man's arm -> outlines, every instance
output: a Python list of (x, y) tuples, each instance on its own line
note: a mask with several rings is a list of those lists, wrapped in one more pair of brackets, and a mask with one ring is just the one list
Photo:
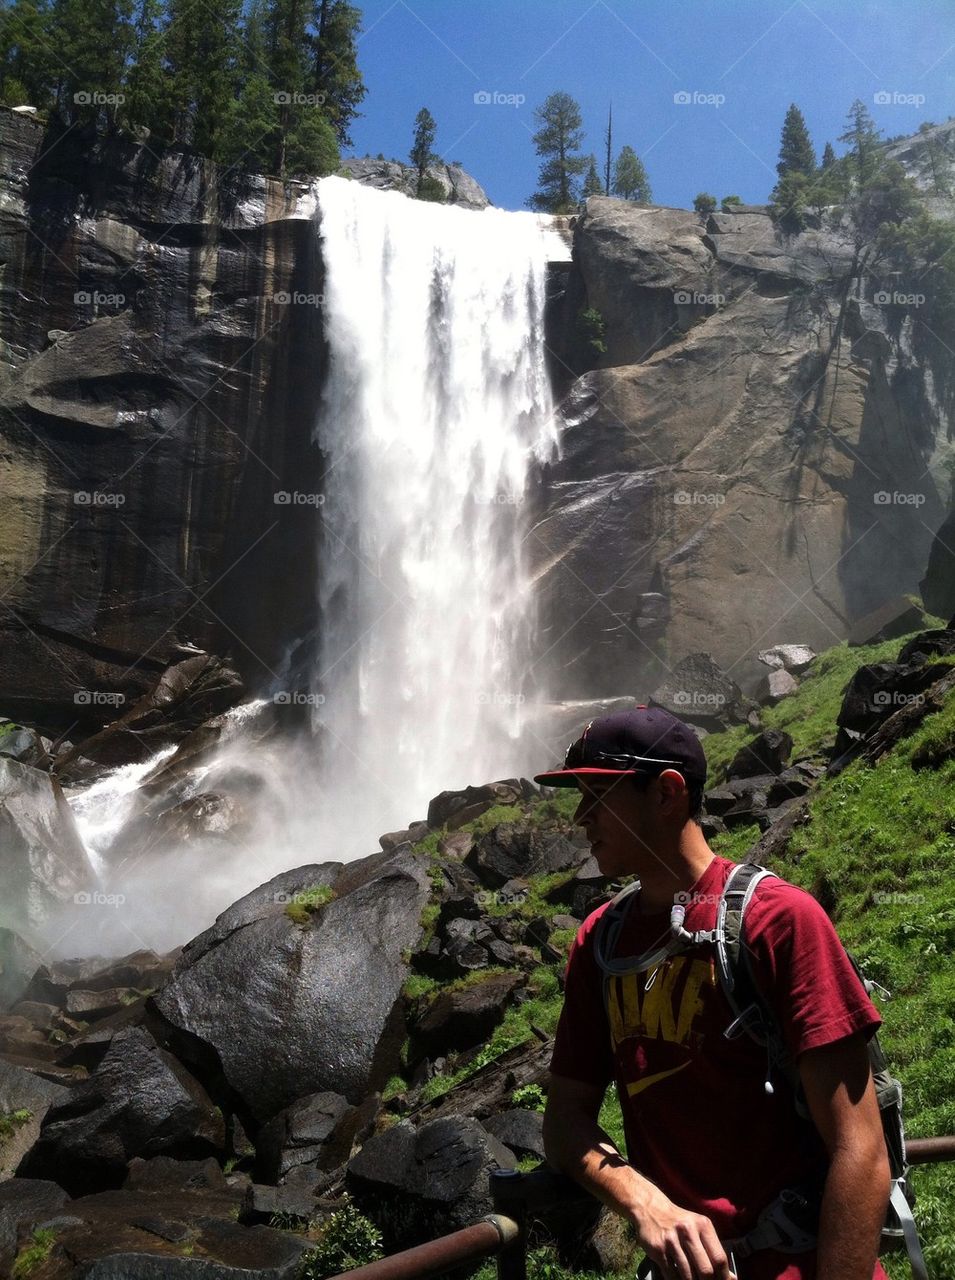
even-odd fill
[(734, 1280), (726, 1254), (709, 1219), (674, 1205), (652, 1182), (642, 1176), (624, 1159), (597, 1121), (605, 1089), (557, 1075), (551, 1075), (544, 1118), (543, 1134), (546, 1158), (553, 1169), (574, 1179), (601, 1202), (634, 1224), (640, 1244), (668, 1280)]
[(813, 1121), (826, 1146), (830, 1160), (821, 1209), (817, 1255), (817, 1280), (871, 1280), (889, 1195), (890, 1173), (882, 1126), (864, 1038), (861, 1033), (803, 1053), (798, 1060), (798, 1068)]

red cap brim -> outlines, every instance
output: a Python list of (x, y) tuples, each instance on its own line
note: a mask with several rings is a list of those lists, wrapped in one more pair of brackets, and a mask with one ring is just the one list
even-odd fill
[(643, 775), (645, 771), (631, 770), (615, 770), (592, 767), (581, 767), (576, 769), (552, 771), (534, 776), (534, 781), (541, 785), (556, 787), (565, 787), (576, 786), (579, 777), (595, 777), (620, 778), (639, 774)]

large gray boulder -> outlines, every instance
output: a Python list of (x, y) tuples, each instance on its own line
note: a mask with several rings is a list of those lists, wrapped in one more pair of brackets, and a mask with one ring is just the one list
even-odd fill
[(38, 1138), (42, 1122), (50, 1107), (68, 1098), (68, 1089), (19, 1066), (0, 1060), (0, 1113), (7, 1118), (10, 1131), (6, 1137), (0, 1137), (0, 1178), (12, 1176), (23, 1157)]
[(403, 1035), (398, 1022), (400, 992), (406, 973), (406, 957), (420, 936), (420, 919), (430, 885), (422, 859), (400, 852), (378, 855), (328, 875), (329, 865), (301, 868), (277, 878), (234, 907), (184, 949), (172, 978), (154, 1002), (179, 1051), (202, 1072), (212, 1050), (228, 1085), (253, 1121), (263, 1123), (306, 1094), (331, 1091), (355, 1104), (392, 1074)]
[(18, 1173), (29, 1177), (54, 1178), (75, 1196), (94, 1189), (122, 1186), (130, 1159), (165, 1154), (189, 1159), (208, 1156), (222, 1149), (225, 1139), (224, 1118), (200, 1085), (173, 1055), (161, 1049), (144, 1028), (126, 1028), (115, 1036), (97, 1071), (76, 1087), (68, 1099), (51, 1107), (44, 1118), (39, 1139), (21, 1164)]
[[(396, 190), (413, 197), (417, 189), (418, 173), (413, 166), (393, 160), (371, 157), (345, 159), (341, 171), (342, 175), (356, 180), (363, 184), (381, 190)], [(436, 182), (444, 192), (447, 203), (478, 210), (487, 207), (490, 202), (484, 190), (460, 165), (438, 163), (427, 167), (427, 176)]]
[(0, 757), (0, 923), (14, 929), (39, 930), (62, 904), (73, 901), (77, 894), (89, 894), (97, 881), (69, 807), (57, 780), (44, 772), (9, 758)]

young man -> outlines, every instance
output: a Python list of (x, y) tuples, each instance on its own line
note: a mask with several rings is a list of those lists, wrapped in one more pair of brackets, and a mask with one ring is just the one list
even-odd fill
[[(685, 905), (685, 931), (713, 929), (720, 894), (734, 864), (713, 854), (698, 824), (707, 765), (698, 738), (688, 726), (662, 709), (639, 707), (592, 721), (568, 751), (564, 768), (535, 778), (546, 786), (578, 786), (582, 794), (574, 819), (584, 828), (601, 871), (607, 878), (640, 877), (608, 960), (640, 957), (636, 963), (600, 966), (594, 952), (602, 906), (580, 928), (568, 961), (564, 1006), (556, 1036), (544, 1126), (546, 1159), (633, 1223), (642, 1248), (663, 1280), (883, 1280), (876, 1255), (889, 1192), (889, 1167), (865, 1043), (880, 1021), (821, 906), (808, 894), (775, 877), (760, 881), (746, 913), (744, 931), (755, 984), (776, 1018), (800, 1077), (812, 1121), (798, 1117), (790, 1086), (748, 1034), (723, 1035), (735, 1017), (718, 983), (712, 942), (679, 949), (670, 928), (673, 904)], [(816, 1246), (797, 1253), (739, 1245), (782, 1191), (793, 1187), (820, 1204)], [(624, 1118), (628, 1163), (596, 1122), (606, 1087), (614, 1079)]]

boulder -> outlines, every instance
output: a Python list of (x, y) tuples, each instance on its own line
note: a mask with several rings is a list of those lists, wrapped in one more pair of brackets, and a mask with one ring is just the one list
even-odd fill
[(537, 1111), (521, 1108), (514, 1108), (492, 1116), (483, 1122), (485, 1128), (519, 1159), (531, 1157), (544, 1161), (545, 1157), (543, 1139), (543, 1114)]
[(764, 699), (773, 704), (795, 693), (799, 687), (799, 682), (792, 673), (784, 668), (771, 671), (766, 678)]
[(483, 883), (493, 888), (499, 888), (515, 877), (548, 874), (575, 868), (586, 860), (590, 848), (581, 832), (569, 837), (562, 832), (544, 831), (517, 823), (496, 826), (480, 838), (465, 859), (466, 864), (475, 872)]
[(33, 976), (42, 963), (42, 956), (11, 929), (0, 927), (0, 1012), (6, 1011), (28, 996)]
[[(241, 1110), (257, 1123), (264, 1123), (306, 1094), (335, 1091), (355, 1104), (386, 1080), (396, 1066), (403, 1033), (400, 1025), (401, 989), (407, 972), (406, 958), (420, 937), (420, 919), (430, 887), (423, 860), (402, 852), (360, 860), (329, 876), (327, 864), (284, 873), (230, 908), (204, 933), (184, 947), (171, 980), (151, 1002), (166, 1024), (177, 1052), (206, 1079), (220, 1069)], [(308, 889), (332, 881), (333, 898), (315, 910), (307, 909)]]
[(920, 583), (920, 591), (926, 610), (938, 616), (949, 619), (955, 610), (955, 510), (946, 517), (938, 530), (931, 545), (925, 575)]
[(492, 975), (456, 991), (441, 991), (430, 1001), (412, 1029), (409, 1050), (409, 1062), (414, 1063), (423, 1058), (467, 1050), (487, 1041), (504, 1016), (513, 992), (524, 981), (522, 973)]
[[(413, 197), (417, 191), (418, 173), (414, 167), (397, 161), (370, 157), (351, 157), (344, 160), (340, 171), (343, 175), (380, 190), (396, 190)], [(446, 202), (473, 209), (483, 209), (490, 203), (486, 194), (477, 182), (460, 165), (436, 163), (427, 167), (426, 174), (444, 190)]]
[(745, 721), (746, 711), (741, 691), (738, 686), (707, 653), (696, 653), (681, 659), (650, 697), (651, 705), (660, 706), (682, 719), (708, 728), (721, 729), (728, 723)]
[(261, 1128), (256, 1139), (256, 1176), (264, 1183), (279, 1184), (294, 1170), (309, 1165), (321, 1170), (331, 1169), (343, 1163), (348, 1156), (359, 1119), (359, 1109), (351, 1106), (341, 1094), (325, 1092), (302, 1098), (280, 1113)]
[(782, 669), (795, 674), (799, 674), (811, 665), (817, 655), (808, 645), (794, 644), (780, 644), (758, 652), (758, 660), (773, 669)]
[(754, 740), (740, 748), (726, 769), (726, 779), (745, 778), (768, 774), (779, 774), (785, 769), (785, 764), (792, 752), (793, 740), (790, 734), (780, 730), (765, 729)]
[(37, 1139), (43, 1119), (51, 1106), (66, 1099), (69, 1092), (64, 1086), (48, 1081), (28, 1070), (0, 1060), (0, 1114), (6, 1118), (5, 1132), (0, 1131), (0, 1177), (11, 1177), (23, 1157)]
[(144, 1192), (161, 1192), (173, 1190), (202, 1190), (225, 1191), (227, 1184), (221, 1166), (215, 1158), (210, 1157), (200, 1160), (189, 1160), (177, 1159), (167, 1156), (154, 1156), (150, 1158), (135, 1157), (129, 1161), (127, 1176), (123, 1185), (126, 1189)]
[(52, 761), (41, 737), (35, 730), (19, 726), (8, 720), (0, 717), (0, 756), (16, 760), (23, 764), (44, 769), (49, 768)]
[(40, 930), (57, 909), (96, 887), (96, 877), (59, 782), (48, 774), (12, 759), (0, 757), (0, 845), (3, 855), (0, 883), (3, 922), (10, 927)]
[[(428, 808), (427, 823), (429, 828), (436, 830), (450, 824), (452, 819), (457, 819), (457, 825), (476, 817), (495, 805), (513, 805), (520, 802), (523, 795), (519, 780), (511, 779), (486, 784), (481, 786), (470, 786), (458, 791), (444, 791), (430, 801)], [(471, 816), (465, 820), (461, 815), (466, 809)]]
[(62, 1187), (53, 1181), (27, 1178), (15, 1178), (0, 1182), (0, 1267), (4, 1275), (10, 1275), (9, 1268), (17, 1252), (18, 1239), (22, 1230), (27, 1235), (31, 1235), (34, 1226), (56, 1215), (70, 1199)]
[(123, 1185), (129, 1159), (162, 1154), (192, 1158), (209, 1155), (223, 1147), (225, 1135), (222, 1112), (215, 1108), (201, 1086), (172, 1055), (161, 1049), (144, 1028), (128, 1028), (115, 1036), (99, 1067), (87, 1080), (76, 1086), (68, 1100), (51, 1107), (44, 1119), (38, 1140), (17, 1171), (27, 1177), (55, 1176), (72, 1194)]
[(361, 1211), (367, 1212), (381, 1228), (387, 1253), (396, 1252), (472, 1224), (491, 1211), (488, 1174), (493, 1168), (514, 1169), (516, 1162), (511, 1152), (473, 1119), (451, 1116), (424, 1123), (418, 1130), (405, 1120), (367, 1141), (347, 1167), (346, 1186)]

